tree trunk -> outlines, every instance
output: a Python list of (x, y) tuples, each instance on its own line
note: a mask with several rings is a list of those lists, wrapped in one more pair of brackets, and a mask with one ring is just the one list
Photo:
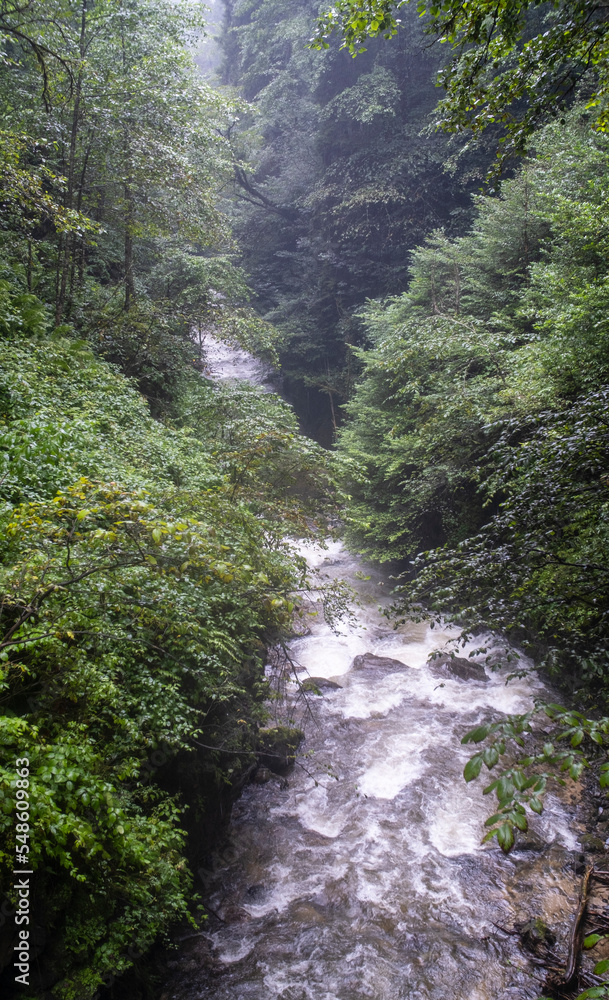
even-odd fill
[[(69, 209), (73, 208), (77, 142), (80, 124), (82, 89), (84, 70), (85, 43), (87, 20), (87, 0), (82, 0), (81, 7), (81, 25), (79, 43), (80, 64), (75, 84), (68, 164), (66, 197), (64, 201), (65, 207)], [(59, 270), (56, 295), (55, 322), (59, 326), (64, 313), (68, 280), (75, 242), (72, 234), (66, 233), (60, 243), (58, 270)]]
[(125, 182), (124, 189), (125, 201), (126, 205), (125, 222), (124, 259), (125, 287), (125, 311), (129, 311), (131, 305), (135, 299), (135, 290), (133, 270), (133, 234), (135, 211), (134, 201), (130, 184)]
[[(123, 146), (127, 179), (124, 184), (125, 216), (124, 257), (125, 311), (129, 310), (135, 299), (135, 289), (133, 269), (133, 238), (135, 218), (135, 205), (132, 187), (130, 145), (128, 128), (125, 126), (123, 134)], [(124, 25), (123, 20), (121, 32), (123, 72), (125, 81), (127, 80), (127, 60), (125, 44)], [(127, 107), (130, 102), (131, 94), (127, 92), (125, 99)]]

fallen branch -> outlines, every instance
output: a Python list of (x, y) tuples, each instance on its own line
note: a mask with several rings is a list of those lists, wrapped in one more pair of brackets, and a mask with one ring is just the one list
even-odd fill
[(587, 908), (591, 875), (594, 870), (593, 866), (588, 866), (585, 871), (579, 896), (578, 906), (572, 926), (569, 947), (567, 964), (563, 979), (559, 986), (564, 987), (569, 987), (576, 975), (580, 958), (583, 926)]

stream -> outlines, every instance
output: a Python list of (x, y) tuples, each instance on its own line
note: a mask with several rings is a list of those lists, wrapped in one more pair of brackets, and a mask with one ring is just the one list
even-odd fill
[(287, 699), (276, 705), (280, 719), (290, 715), (307, 733), (296, 766), (286, 781), (276, 778), (247, 786), (234, 808), (227, 840), (202, 876), (204, 897), (211, 914), (202, 933), (185, 936), (160, 1000), (525, 1000), (540, 997), (543, 971), (530, 962), (509, 930), (531, 917), (541, 917), (558, 937), (557, 952), (562, 954), (579, 887), (577, 803), (548, 793), (544, 810), (508, 857), (493, 843), (482, 845), (483, 824), (493, 805), (482, 793), (487, 772), (467, 786), (461, 773), (471, 751), (459, 742), (467, 730), (502, 713), (526, 712), (538, 696), (552, 697), (534, 673), (507, 683), (508, 665), (471, 680), (442, 674), (429, 657), (459, 633), (410, 622), (396, 630), (382, 612), (390, 602), (390, 581), (378, 567), (367, 566), (334, 541), (325, 549), (308, 546), (304, 554), (322, 577), (346, 580), (356, 592), (355, 620), (341, 625), (337, 635), (321, 617), (312, 618), (307, 634), (293, 640), (289, 649), (300, 679), (319, 677), (318, 694), (303, 695), (297, 683), (287, 683)]

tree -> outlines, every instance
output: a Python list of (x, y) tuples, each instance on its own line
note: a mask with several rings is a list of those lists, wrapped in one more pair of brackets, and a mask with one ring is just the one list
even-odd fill
[[(213, 824), (212, 808), (242, 768), (253, 761), (257, 726), (264, 717), (264, 648), (289, 633), (309, 587), (306, 564), (291, 539), (324, 535), (340, 501), (333, 487), (331, 455), (299, 436), (295, 418), (284, 402), (253, 387), (216, 386), (192, 376), (179, 426), (165, 426), (151, 417), (145, 401), (121, 373), (74, 339), (49, 338), (31, 304), (3, 295), (0, 288), (0, 477), (0, 874), (9, 896), (14, 859), (16, 756), (30, 760), (30, 858), (36, 870), (37, 902), (53, 925), (30, 992), (93, 998), (104, 976), (121, 974), (174, 921), (188, 916), (191, 880), (185, 858), (185, 830)], [(0, 987), (9, 982), (13, 922), (2, 921)], [(175, 795), (179, 768), (189, 772), (188, 796)], [(19, 324), (14, 314), (30, 309)]]
[(454, 234), (470, 219), (468, 192), (478, 186), (488, 167), (487, 155), (463, 156), (454, 171), (445, 168), (452, 141), (447, 135), (422, 133), (438, 99), (433, 81), (442, 53), (428, 48), (414, 9), (408, 12), (409, 31), (401, 34), (395, 46), (374, 45), (356, 62), (334, 45), (322, 53), (307, 51), (306, 42), (318, 5), (312, 0), (257, 2), (251, 4), (226, 3), (224, 82), (237, 85), (259, 113), (244, 117), (232, 134), (239, 166), (230, 209), (259, 311), (280, 329), (279, 352), (287, 390), (309, 432), (329, 443), (344, 403), (352, 391), (355, 368), (349, 345), (362, 343), (362, 328), (354, 313), (368, 297), (395, 293), (407, 283), (410, 253), (429, 231), (442, 226)]
[[(595, 127), (605, 131), (609, 126), (609, 37), (607, 33), (608, 6), (603, 0), (478, 0), (465, 4), (453, 0), (431, 3), (417, 2), (417, 11), (425, 20), (425, 31), (436, 42), (450, 46), (453, 55), (439, 71), (438, 83), (446, 89), (446, 97), (439, 103), (437, 125), (451, 132), (470, 128), (475, 134), (499, 123), (504, 128), (502, 160), (508, 152), (522, 152), (530, 136), (547, 118), (561, 112), (580, 84), (585, 89), (588, 108), (594, 109)], [(398, 33), (402, 23), (398, 15), (412, 0), (339, 0), (320, 17), (313, 47), (327, 48), (329, 36), (336, 31), (353, 56), (364, 49), (365, 40), (381, 35), (388, 38)]]
[(605, 414), (609, 373), (609, 341), (607, 323), (607, 135), (589, 130), (586, 112), (575, 109), (562, 125), (550, 124), (536, 138), (537, 156), (527, 161), (513, 179), (503, 182), (500, 197), (478, 196), (476, 218), (470, 234), (451, 241), (439, 232), (414, 254), (410, 290), (387, 302), (369, 303), (363, 316), (373, 347), (359, 351), (363, 372), (348, 408), (352, 418), (341, 434), (340, 447), (354, 468), (347, 524), (358, 549), (379, 558), (410, 561), (410, 581), (404, 588), (407, 609), (439, 616), (451, 613), (471, 627), (506, 632), (532, 644), (539, 657), (583, 697), (601, 693), (609, 668), (606, 619), (608, 609), (606, 527), (607, 428)]

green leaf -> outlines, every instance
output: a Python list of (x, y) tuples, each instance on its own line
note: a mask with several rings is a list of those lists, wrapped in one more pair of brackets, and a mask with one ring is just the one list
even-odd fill
[(510, 801), (513, 797), (514, 789), (514, 785), (508, 776), (503, 776), (498, 783), (496, 791), (497, 797), (501, 803)]
[(488, 736), (490, 729), (490, 725), (482, 725), (467, 733), (461, 740), (462, 744), (466, 744), (471, 742), (476, 743), (480, 743)]
[(508, 823), (504, 823), (497, 831), (497, 840), (503, 852), (508, 854), (514, 843), (514, 835), (512, 826)]
[(599, 941), (603, 939), (604, 935), (601, 935), (597, 933), (594, 933), (589, 935), (584, 939), (583, 944), (584, 949), (590, 949), (594, 947)]
[(512, 814), (512, 821), (517, 828), (521, 831), (526, 832), (528, 828), (528, 822), (526, 816), (520, 813)]
[(485, 826), (492, 826), (504, 818), (504, 813), (496, 813), (486, 819)]
[(477, 778), (480, 773), (483, 762), (482, 754), (477, 754), (470, 759), (465, 766), (463, 774), (465, 781), (469, 782)]
[(518, 770), (514, 770), (512, 773), (512, 780), (515, 787), (519, 791), (523, 791), (525, 788), (526, 780), (525, 776), (522, 772)]

